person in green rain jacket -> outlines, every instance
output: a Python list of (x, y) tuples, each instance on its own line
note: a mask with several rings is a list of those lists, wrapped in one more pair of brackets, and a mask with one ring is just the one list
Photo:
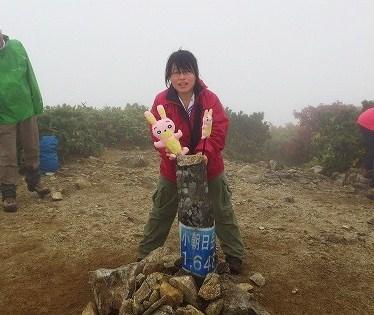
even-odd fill
[(4, 210), (8, 212), (15, 212), (17, 209), (16, 196), (16, 186), (18, 178), (18, 172), (17, 143), (21, 145), (23, 152), (22, 166), (19, 170), (19, 174), (25, 175), (28, 191), (37, 192), (40, 198), (49, 193), (49, 189), (45, 187), (41, 184), (39, 166), (39, 135), (36, 115), (42, 113), (43, 107), (42, 99), (32, 67), (26, 51), (21, 42), (11, 39), (3, 35), (0, 29), (0, 188), (2, 195)]

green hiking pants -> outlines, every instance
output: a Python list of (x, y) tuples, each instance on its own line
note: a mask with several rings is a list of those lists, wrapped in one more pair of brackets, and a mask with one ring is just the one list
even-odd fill
[[(171, 182), (161, 176), (156, 190), (152, 197), (153, 207), (149, 214), (149, 218), (144, 229), (144, 236), (139, 246), (139, 257), (143, 258), (153, 250), (164, 245), (177, 212), (178, 203), (177, 188), (175, 183)], [(231, 193), (225, 175), (221, 175), (208, 182), (209, 196), (213, 208), (215, 223), (215, 231), (217, 236), (220, 241), (222, 249), (225, 255), (236, 257), (241, 259), (244, 255), (244, 250), (238, 225), (236, 220), (231, 201)]]

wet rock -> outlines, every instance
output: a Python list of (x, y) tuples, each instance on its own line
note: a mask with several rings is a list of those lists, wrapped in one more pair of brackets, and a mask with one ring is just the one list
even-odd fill
[(144, 315), (150, 315), (152, 314), (162, 306), (167, 303), (167, 298), (168, 297), (164, 296), (159, 299), (161, 300), (159, 300), (150, 306), (143, 314)]
[(156, 302), (160, 299), (160, 295), (159, 290), (153, 290), (149, 298), (149, 302), (152, 304)]
[(51, 197), (53, 201), (59, 201), (63, 200), (63, 198), (62, 193), (58, 191), (55, 191), (51, 193)]
[(284, 168), (279, 162), (274, 160), (270, 160), (269, 163), (269, 168), (274, 171), (280, 170)]
[(337, 175), (337, 176), (335, 180), (335, 183), (341, 186), (344, 186), (346, 182), (346, 175), (344, 174), (341, 174)]
[(323, 167), (319, 165), (314, 165), (316, 166), (311, 167), (311, 171), (312, 170), (314, 174), (320, 174), (322, 173), (324, 169)]
[(209, 304), (205, 310), (205, 314), (208, 315), (217, 315), (221, 314), (221, 312), (223, 308), (224, 304), (224, 300), (223, 299), (219, 299), (219, 300), (214, 301)]
[(161, 297), (166, 296), (169, 305), (178, 306), (182, 304), (183, 300), (183, 293), (178, 289), (169, 284), (168, 282), (164, 281), (161, 283), (160, 290), (160, 295)]
[(133, 299), (132, 302), (132, 311), (135, 315), (139, 315), (144, 313), (145, 307), (139, 302), (135, 299)]
[(229, 280), (222, 281), (223, 291), (223, 297), (224, 303), (223, 307), (222, 314), (229, 315), (248, 315), (248, 314), (252, 315), (256, 314), (252, 309), (251, 299), (252, 301), (252, 295), (246, 292), (239, 288), (233, 283)]
[(251, 175), (253, 176), (249, 176), (245, 179), (247, 179), (248, 183), (254, 184), (258, 184), (262, 182), (263, 182), (263, 177), (260, 175)]
[(74, 183), (75, 187), (78, 189), (83, 189), (87, 188), (91, 186), (91, 184), (87, 179), (80, 177), (82, 178), (78, 178)]
[(173, 255), (171, 249), (168, 247), (159, 247), (153, 251), (147, 256), (143, 259), (144, 265), (143, 274), (148, 275), (155, 272), (162, 272), (164, 269), (164, 257), (169, 256), (169, 257)]
[(293, 176), (293, 174), (288, 171), (277, 171), (276, 174), (280, 179), (291, 179)]
[(245, 291), (245, 292), (249, 292), (253, 290), (254, 287), (251, 284), (247, 283), (241, 283), (237, 284), (237, 287)]
[(145, 281), (144, 281), (138, 290), (134, 293), (133, 297), (140, 303), (141, 303), (145, 300), (151, 295), (152, 291), (152, 290), (148, 284), (147, 280)]
[(156, 311), (151, 315), (174, 315), (175, 313), (172, 307), (168, 305), (165, 305), (161, 307)]
[(149, 287), (153, 290), (158, 290), (160, 287), (161, 282), (163, 281), (166, 276), (163, 273), (157, 272), (149, 275), (145, 281), (148, 283)]
[(146, 278), (146, 276), (142, 273), (141, 273), (137, 275), (136, 278), (136, 283), (138, 287), (140, 287)]
[(250, 280), (254, 282), (256, 285), (261, 287), (265, 285), (265, 281), (266, 282), (264, 277), (259, 273), (257, 273), (253, 274), (250, 278)]
[(119, 311), (119, 315), (133, 315), (132, 306), (132, 299), (125, 299), (123, 302)]
[(92, 301), (90, 301), (85, 308), (82, 313), (82, 315), (96, 315), (98, 314), (96, 306)]
[(268, 162), (264, 161), (259, 161), (256, 163), (254, 164), (256, 165), (263, 168), (268, 168)]
[(198, 293), (199, 296), (208, 301), (217, 299), (221, 296), (221, 292), (220, 279), (219, 275), (215, 273), (209, 273), (206, 277)]
[(179, 315), (204, 315), (204, 313), (203, 313), (199, 310), (193, 306), (192, 305), (188, 305), (185, 307), (181, 307), (177, 308), (176, 313), (174, 314)]
[(181, 276), (177, 277), (173, 277), (169, 279), (169, 283), (173, 286), (178, 289), (183, 293), (183, 297), (186, 302), (192, 305), (197, 306), (197, 289), (196, 284), (192, 276)]
[(92, 289), (99, 314), (104, 315), (110, 314), (114, 310), (119, 310), (122, 304), (122, 301), (131, 296), (135, 289), (136, 277), (141, 271), (143, 267), (140, 263), (133, 263), (114, 269), (105, 269), (103, 268), (89, 273), (89, 282)]
[(167, 255), (162, 258), (163, 264), (164, 267), (167, 268), (167, 269), (176, 267), (180, 265), (181, 259), (180, 255), (174, 254), (170, 254), (172, 255)]
[(148, 262), (150, 263), (145, 263), (142, 273), (147, 276), (148, 275), (153, 274), (151, 273), (161, 272), (165, 269), (164, 268), (163, 264), (152, 262)]

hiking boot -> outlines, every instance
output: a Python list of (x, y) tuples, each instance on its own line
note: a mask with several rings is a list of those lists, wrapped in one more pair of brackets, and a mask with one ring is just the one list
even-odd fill
[(16, 197), (16, 185), (14, 184), (6, 184), (2, 183), (1, 185), (0, 183), (0, 188), (2, 196), (3, 205), (4, 207), (4, 211), (9, 212), (14, 212), (17, 210)]
[(46, 187), (44, 187), (40, 182), (34, 186), (28, 186), (29, 191), (33, 192), (37, 192), (39, 198), (43, 198), (48, 194), (50, 193), (50, 189)]
[(49, 189), (41, 184), (41, 178), (39, 169), (33, 169), (29, 167), (25, 169), (25, 178), (27, 185), (29, 191), (33, 192), (37, 192), (39, 197), (42, 198), (46, 196), (46, 195), (50, 193), (50, 189)]
[(17, 211), (17, 207), (16, 198), (14, 197), (5, 197), (3, 201), (4, 211), (7, 212), (15, 212)]
[(242, 260), (239, 258), (227, 255), (225, 260), (228, 264), (230, 271), (232, 274), (236, 274), (236, 275), (240, 273), (241, 272), (242, 264)]

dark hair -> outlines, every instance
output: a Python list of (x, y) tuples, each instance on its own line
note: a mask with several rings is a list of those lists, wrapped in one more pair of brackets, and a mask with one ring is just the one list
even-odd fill
[(172, 53), (168, 59), (166, 66), (165, 73), (165, 83), (168, 88), (170, 85), (170, 79), (173, 69), (175, 68), (179, 71), (184, 72), (182, 71), (187, 71), (191, 72), (195, 75), (197, 84), (198, 84), (199, 80), (199, 73), (197, 61), (196, 57), (190, 52), (186, 50), (179, 49), (179, 50)]

